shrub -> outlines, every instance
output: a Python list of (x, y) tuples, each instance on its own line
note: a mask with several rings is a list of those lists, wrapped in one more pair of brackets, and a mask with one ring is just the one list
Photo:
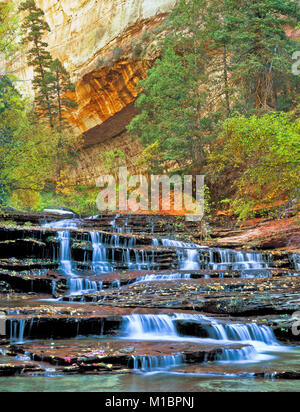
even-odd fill
[(300, 124), (299, 119), (294, 120), (292, 114), (280, 113), (270, 113), (260, 117), (254, 116), (247, 118), (243, 116), (237, 116), (227, 120), (210, 156), (209, 163), (209, 175), (216, 176), (215, 184), (223, 186), (223, 198), (229, 198), (230, 210), (239, 214), (241, 220), (252, 216), (255, 207), (271, 207), (280, 200), (285, 201), (299, 198), (300, 176)]

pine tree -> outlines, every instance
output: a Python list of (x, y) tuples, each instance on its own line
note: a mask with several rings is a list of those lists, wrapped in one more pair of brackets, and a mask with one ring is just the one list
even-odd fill
[(273, 110), (288, 110), (293, 102), (300, 80), (291, 74), (292, 56), (296, 44), (286, 36), (286, 27), (295, 27), (299, 9), (297, 0), (180, 0), (170, 15), (164, 28), (167, 34), (162, 43), (162, 56), (148, 73), (148, 78), (138, 84), (142, 92), (136, 104), (141, 113), (133, 119), (128, 128), (129, 132), (138, 137), (145, 146), (157, 143), (163, 156), (162, 162), (167, 168), (177, 163), (179, 169), (200, 172), (205, 164), (210, 142), (214, 139), (220, 127), (220, 123), (237, 111), (247, 115)]
[(61, 132), (63, 129), (68, 127), (69, 125), (66, 119), (66, 114), (70, 108), (76, 108), (77, 106), (76, 102), (72, 99), (67, 97), (68, 92), (75, 92), (75, 85), (71, 82), (69, 74), (59, 60), (55, 59), (51, 64), (50, 67), (52, 75), (53, 75), (52, 80), (55, 95), (56, 111), (56, 116), (58, 120), (58, 130)]
[(240, 107), (245, 114), (252, 108), (257, 112), (265, 111), (271, 109), (287, 109), (295, 96), (293, 88), (298, 83), (298, 79), (291, 74), (292, 55), (296, 48), (295, 42), (287, 38), (286, 27), (295, 27), (299, 13), (298, 0), (223, 0), (223, 34), (230, 39), (229, 52), (231, 56), (231, 66), (232, 80), (237, 87), (240, 98)]
[(230, 80), (230, 59), (229, 50), (232, 39), (232, 34), (230, 31), (230, 24), (226, 17), (226, 9), (224, 1), (213, 1), (208, 4), (206, 12), (202, 17), (202, 24), (208, 40), (207, 46), (210, 54), (215, 62), (213, 69), (214, 77), (213, 75), (214, 82), (217, 82), (218, 72), (223, 72), (219, 81), (220, 95), (224, 99), (226, 114), (230, 116), (233, 104), (232, 99), (234, 92)]
[(28, 52), (28, 64), (33, 67), (35, 75), (33, 81), (33, 85), (35, 92), (35, 97), (36, 113), (39, 118), (47, 118), (51, 127), (54, 127), (55, 107), (54, 101), (53, 78), (51, 74), (50, 67), (52, 62), (52, 58), (50, 54), (47, 50), (48, 44), (42, 38), (50, 31), (50, 27), (44, 20), (44, 13), (41, 9), (37, 8), (34, 0), (27, 0), (22, 3), (19, 10), (26, 13), (23, 23), (24, 41), (30, 45), (31, 47)]
[(134, 118), (128, 128), (129, 132), (138, 137), (145, 146), (157, 142), (163, 154), (163, 161), (167, 168), (176, 163), (179, 170), (199, 171), (204, 167), (206, 146), (213, 133), (218, 113), (211, 112), (206, 85), (208, 84), (207, 67), (210, 63), (210, 57), (207, 52), (205, 32), (200, 24), (202, 16), (206, 12), (208, 5), (207, 0), (181, 0), (168, 19), (168, 34), (162, 45), (162, 56), (148, 73), (148, 77), (138, 85), (144, 90), (136, 102), (141, 114)]
[(66, 117), (66, 113), (68, 112), (68, 109), (77, 107), (76, 103), (73, 99), (65, 97), (68, 92), (75, 92), (75, 85), (71, 83), (69, 74), (58, 59), (52, 61), (50, 66), (52, 83), (52, 90), (54, 95), (55, 101), (55, 107), (54, 112), (56, 128), (60, 136), (58, 143), (57, 158), (57, 177), (59, 177), (63, 168), (64, 161), (63, 150), (63, 145), (64, 141), (63, 134), (64, 130), (69, 129), (69, 124)]

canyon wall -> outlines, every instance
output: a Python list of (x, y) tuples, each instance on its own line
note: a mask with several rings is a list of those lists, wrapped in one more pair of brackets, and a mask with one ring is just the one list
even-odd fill
[[(130, 158), (130, 163), (141, 151), (140, 145), (132, 140), (125, 132), (125, 127), (136, 113), (133, 103), (137, 96), (135, 85), (143, 78), (156, 57), (155, 52), (145, 53), (141, 57), (134, 54), (134, 42), (142, 42), (146, 32), (160, 24), (177, 1), (175, 0), (36, 0), (36, 4), (45, 12), (45, 18), (52, 30), (45, 40), (49, 43), (49, 50), (54, 58), (58, 57), (67, 69), (76, 85), (76, 92), (72, 97), (77, 101), (78, 107), (70, 113), (69, 120), (77, 134), (84, 133), (85, 143), (78, 160), (78, 167), (73, 168), (72, 177), (79, 182), (92, 181), (102, 170), (98, 160), (101, 152), (114, 147), (118, 147), (125, 151)], [(13, 67), (19, 77), (23, 80), (22, 85), (25, 93), (32, 94), (31, 82), (33, 75), (32, 69), (27, 66), (25, 54), (20, 54), (14, 61)]]

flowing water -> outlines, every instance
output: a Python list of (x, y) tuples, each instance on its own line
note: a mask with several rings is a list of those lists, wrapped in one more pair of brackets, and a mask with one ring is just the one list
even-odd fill
[[(92, 231), (89, 235), (93, 251), (89, 269), (93, 274), (101, 274), (111, 272), (120, 267), (130, 270), (146, 270), (159, 269), (156, 259), (155, 249), (162, 251), (166, 249), (175, 251), (178, 260), (174, 262), (178, 269), (187, 272), (201, 270), (226, 271), (230, 270), (239, 271), (241, 277), (270, 276), (271, 258), (264, 256), (258, 252), (245, 252), (228, 249), (212, 248), (190, 243), (167, 239), (152, 239), (152, 249), (138, 248), (136, 244), (136, 238), (129, 236), (121, 239), (119, 234), (108, 234)], [(61, 272), (70, 278), (78, 276), (75, 263), (72, 259), (70, 229), (80, 227), (81, 223), (76, 219), (53, 222), (44, 226), (58, 229), (59, 249), (58, 255)], [(137, 280), (139, 281), (190, 279), (190, 273), (182, 273), (175, 272), (163, 275), (148, 275)], [(298, 255), (290, 255), (296, 269), (299, 269)], [(118, 252), (122, 251), (121, 256), (116, 257), (116, 247)], [(115, 220), (111, 224), (115, 228)]]
[[(295, 387), (296, 383), (259, 381), (253, 379), (253, 372), (265, 369), (267, 364), (275, 368), (281, 362), (284, 368), (290, 360), (289, 353), (296, 353), (293, 359), (300, 359), (299, 352), (278, 343), (271, 329), (267, 326), (254, 323), (225, 322), (204, 315), (176, 313), (171, 315), (167, 314), (135, 314), (121, 317), (120, 328), (114, 340), (124, 341), (192, 343), (207, 347), (215, 347), (220, 348), (213, 362), (215, 366), (211, 369), (210, 362), (204, 362), (199, 371), (190, 371), (187, 357), (181, 353), (158, 355), (132, 355), (132, 369), (138, 374), (143, 373), (144, 375), (84, 377), (60, 377), (51, 372), (45, 377), (13, 378), (14, 389), (28, 390), (32, 387), (45, 391), (55, 390), (116, 391), (161, 391), (180, 391), (225, 390), (244, 390), (247, 384), (249, 389), (276, 390), (284, 388), (288, 390)], [(57, 228), (59, 270), (65, 277), (69, 296), (79, 296), (102, 291), (104, 283), (100, 280), (93, 280), (92, 276), (104, 274), (114, 271), (119, 267), (129, 270), (146, 270), (159, 269), (156, 252), (172, 251), (174, 258), (173, 264), (178, 269), (166, 274), (149, 274), (137, 277), (136, 282), (146, 282), (191, 279), (191, 272), (203, 269), (218, 271), (239, 271), (241, 277), (269, 276), (268, 270), (272, 265), (272, 259), (258, 252), (245, 252), (228, 249), (213, 248), (169, 239), (152, 239), (152, 246), (145, 248), (137, 246), (137, 238), (120, 236), (129, 231), (128, 220), (120, 227), (116, 224), (117, 216), (111, 223), (113, 234), (90, 231), (91, 257), (84, 262), (90, 273), (89, 278), (83, 277), (72, 256), (72, 229), (80, 227), (81, 222), (75, 219), (49, 223), (45, 227)], [(10, 324), (10, 341), (14, 344), (20, 344), (27, 340), (33, 327), (38, 331), (38, 322), (21, 319), (11, 319)], [(201, 331), (200, 335), (190, 336), (179, 332), (178, 324), (189, 322)], [(105, 318), (100, 318), (97, 339), (105, 339)], [(9, 377), (4, 381), (0, 378), (0, 390), (9, 390), (12, 381)], [(296, 269), (299, 269), (299, 256), (295, 254), (290, 257)], [(115, 279), (110, 286), (115, 289), (121, 288), (121, 279)], [(52, 281), (52, 294), (55, 295), (56, 282)], [(79, 320), (77, 337), (82, 339)], [(172, 374), (172, 380), (168, 377)]]

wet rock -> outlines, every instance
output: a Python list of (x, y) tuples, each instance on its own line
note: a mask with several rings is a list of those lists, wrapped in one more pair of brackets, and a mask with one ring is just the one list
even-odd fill
[(174, 323), (178, 332), (181, 336), (186, 336), (202, 338), (207, 338), (211, 337), (215, 335), (214, 329), (210, 323), (204, 321), (200, 323), (195, 321), (179, 320), (175, 320)]

